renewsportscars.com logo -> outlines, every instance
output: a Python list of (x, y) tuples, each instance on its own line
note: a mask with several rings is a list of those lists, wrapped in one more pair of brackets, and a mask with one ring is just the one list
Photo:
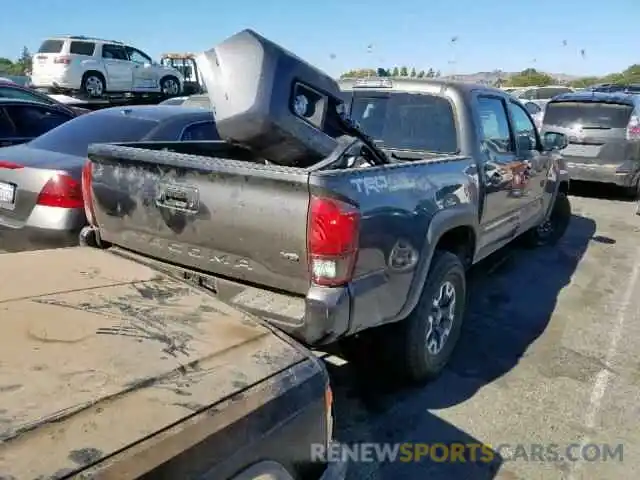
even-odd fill
[(388, 462), (416, 462), (425, 461), (459, 463), (474, 462), (490, 463), (494, 461), (555, 462), (562, 461), (576, 462), (581, 461), (591, 462), (623, 461), (623, 445), (599, 444), (502, 444), (494, 446), (480, 443), (432, 443), (367, 443), (347, 444), (333, 443), (328, 446), (317, 444), (311, 444), (311, 460), (325, 462), (373, 462), (377, 463)]

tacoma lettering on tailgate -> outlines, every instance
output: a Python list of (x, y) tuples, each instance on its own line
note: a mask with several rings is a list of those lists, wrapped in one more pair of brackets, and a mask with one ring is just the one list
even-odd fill
[(250, 271), (254, 270), (250, 260), (246, 258), (214, 251), (209, 249), (197, 247), (193, 247), (180, 243), (172, 242), (156, 237), (129, 231), (122, 234), (123, 240), (149, 244), (153, 248), (159, 250), (165, 250), (178, 255), (186, 255), (192, 258), (218, 264), (227, 266), (233, 268), (244, 269)]

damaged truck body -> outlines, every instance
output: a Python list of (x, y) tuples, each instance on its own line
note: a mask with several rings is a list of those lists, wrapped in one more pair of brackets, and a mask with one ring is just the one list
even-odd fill
[(353, 343), (354, 337), (377, 337), (376, 357), (392, 356), (394, 365), (409, 381), (423, 381), (440, 373), (456, 343), (465, 309), (465, 269), (518, 237), (523, 236), (533, 244), (554, 244), (565, 232), (571, 213), (567, 196), (568, 178), (558, 151), (566, 145), (566, 137), (549, 131), (542, 139), (524, 106), (499, 90), (471, 84), (374, 78), (340, 85), (322, 72), (249, 29), (233, 36), (199, 57), (215, 116), (221, 142), (181, 142), (91, 146), (85, 176), (89, 243), (120, 248), (194, 277), (219, 298), (263, 318), (311, 348)]
[[(255, 480), (262, 477), (283, 480), (343, 478), (345, 465), (311, 461), (311, 446), (332, 441), (331, 396), (326, 368), (305, 347), (355, 346), (365, 337), (377, 343), (366, 357), (386, 358), (406, 381), (423, 382), (443, 370), (456, 344), (465, 311), (466, 269), (519, 236), (533, 245), (553, 244), (563, 236), (571, 214), (567, 197), (568, 179), (558, 150), (567, 145), (565, 136), (548, 131), (542, 139), (522, 106), (501, 91), (480, 86), (446, 82), (378, 79), (343, 85), (249, 29), (233, 36), (198, 58), (221, 138), (218, 142), (163, 142), (92, 145), (81, 179), (88, 226), (81, 232), (81, 247), (0, 256), (4, 281), (0, 289), (3, 335), (0, 339), (0, 474), (7, 478), (162, 478)], [(46, 274), (31, 279), (36, 267)]]

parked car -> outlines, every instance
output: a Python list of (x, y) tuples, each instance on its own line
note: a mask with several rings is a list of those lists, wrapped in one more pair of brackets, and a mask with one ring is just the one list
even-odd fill
[(573, 92), (573, 88), (565, 86), (546, 86), (542, 87), (527, 87), (509, 93), (522, 101), (531, 101), (535, 102), (540, 101), (547, 101), (556, 96), (561, 94)]
[(45, 94), (28, 87), (22, 86), (14, 82), (7, 82), (0, 80), (0, 98), (19, 99), (33, 101), (46, 104), (64, 109), (75, 115), (83, 114), (89, 112), (90, 110), (83, 108), (66, 105)]
[(339, 480), (344, 479), (345, 463), (326, 463), (312, 458), (313, 447), (327, 447), (332, 440), (332, 395), (325, 366), (311, 352), (245, 311), (226, 305), (198, 284), (187, 281), (167, 263), (153, 266), (142, 260), (96, 249), (76, 247), (0, 256), (2, 321), (0, 341), (0, 375), (3, 391), (0, 421), (0, 471), (4, 479), (86, 479)]
[(109, 93), (156, 93), (168, 96), (179, 96), (182, 91), (184, 79), (179, 70), (153, 62), (151, 57), (139, 49), (121, 42), (82, 36), (63, 36), (49, 38), (42, 43), (38, 51), (33, 57), (33, 63), (31, 79), (34, 88), (43, 88), (62, 93), (80, 91), (91, 97), (97, 98)]
[(524, 106), (531, 116), (537, 128), (539, 129), (542, 127), (542, 123), (547, 102), (543, 101), (537, 103), (532, 101), (523, 101)]
[(183, 97), (174, 97), (166, 99), (159, 103), (159, 105), (174, 105), (176, 106), (181, 105), (190, 97), (186, 96), (181, 96)]
[(4, 147), (21, 144), (29, 141), (74, 118), (75, 114), (68, 109), (29, 100), (0, 98), (0, 147)]
[[(205, 53), (206, 79), (228, 80), (228, 84), (207, 85), (219, 134), (228, 141), (205, 144), (172, 142), (152, 144), (90, 145), (85, 178), (88, 219), (97, 245), (122, 247), (211, 279), (218, 297), (253, 312), (308, 346), (369, 344), (363, 364), (369, 369), (381, 365), (412, 382), (423, 382), (441, 372), (455, 349), (465, 312), (466, 269), (520, 236), (532, 245), (553, 245), (564, 235), (571, 216), (567, 176), (557, 151), (567, 145), (565, 135), (548, 131), (542, 138), (523, 104), (501, 90), (462, 82), (377, 78), (349, 82), (342, 93), (333, 79), (248, 29)], [(242, 88), (230, 83), (240, 75), (247, 76)], [(248, 66), (260, 51), (260, 69)], [(160, 200), (154, 203), (150, 192), (159, 192)], [(346, 107), (352, 119), (339, 113)], [(346, 96), (348, 107), (338, 100)]]
[(614, 93), (619, 92), (623, 93), (640, 94), (640, 84), (621, 84), (605, 83), (591, 86), (586, 89), (587, 90), (595, 92), (608, 93)]
[(555, 98), (548, 103), (544, 117), (542, 131), (560, 131), (568, 136), (568, 147), (563, 151), (571, 179), (614, 184), (626, 188), (631, 195), (637, 194), (640, 175), (640, 100), (637, 95), (622, 93), (607, 93), (587, 91), (565, 94)]
[(0, 148), (0, 249), (14, 251), (45, 247), (76, 245), (78, 232), (86, 223), (80, 186), (82, 165), (86, 162), (88, 144), (99, 142), (212, 140), (218, 139), (212, 113), (201, 109), (170, 106), (135, 106), (131, 107), (115, 107), (96, 111), (79, 117), (27, 143), (7, 148)]

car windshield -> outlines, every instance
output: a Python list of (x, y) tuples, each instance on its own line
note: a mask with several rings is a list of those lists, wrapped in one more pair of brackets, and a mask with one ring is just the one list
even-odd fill
[(369, 96), (363, 93), (354, 95), (350, 111), (351, 118), (359, 123), (365, 133), (380, 143), (383, 148), (434, 152), (441, 153), (453, 153), (458, 151), (456, 124), (452, 105), (446, 98), (434, 95), (424, 94), (394, 93), (386, 95)]
[(571, 127), (575, 125), (581, 125), (582, 127), (601, 128), (626, 128), (633, 110), (632, 106), (623, 104), (590, 102), (552, 102), (547, 106), (543, 123), (546, 125), (551, 125), (565, 127)]
[(86, 156), (88, 145), (94, 143), (128, 142), (141, 140), (145, 136), (157, 125), (157, 121), (130, 117), (125, 120), (119, 115), (98, 112), (82, 115), (65, 123), (30, 142), (30, 147), (78, 156)]

